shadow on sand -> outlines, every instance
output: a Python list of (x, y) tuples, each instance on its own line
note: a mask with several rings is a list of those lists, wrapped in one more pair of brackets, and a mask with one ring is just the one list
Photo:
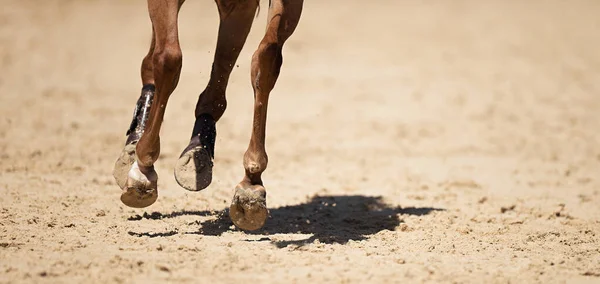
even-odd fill
[[(315, 196), (306, 202), (301, 204), (270, 209), (270, 217), (262, 229), (246, 233), (252, 235), (291, 234), (311, 234), (312, 236), (307, 239), (295, 241), (274, 241), (275, 246), (284, 247), (291, 245), (301, 245), (313, 242), (317, 240), (322, 243), (339, 243), (344, 244), (351, 240), (362, 240), (383, 230), (393, 230), (402, 222), (401, 215), (414, 215), (419, 216), (426, 215), (434, 211), (441, 211), (445, 209), (426, 207), (418, 208), (412, 207), (402, 208), (398, 206), (392, 206), (383, 202), (383, 198), (359, 195), (348, 196), (341, 195), (337, 196)], [(144, 219), (154, 219), (173, 218), (184, 215), (207, 216), (214, 216), (215, 218), (202, 222), (200, 230), (191, 234), (218, 236), (230, 230), (232, 224), (228, 215), (228, 210), (220, 211), (184, 211), (165, 214), (155, 212), (148, 214), (132, 216), (127, 220), (134, 221)], [(133, 236), (148, 236), (152, 237), (169, 236), (176, 234), (170, 232), (157, 234), (128, 232)], [(268, 236), (260, 240), (270, 240)]]

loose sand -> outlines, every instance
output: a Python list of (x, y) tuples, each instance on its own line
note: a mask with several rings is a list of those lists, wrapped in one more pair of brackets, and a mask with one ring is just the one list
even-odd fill
[(158, 203), (140, 211), (120, 204), (120, 190), (111, 176), (113, 164), (122, 148), (134, 105), (140, 90), (139, 65), (149, 43), (150, 25), (144, 0), (109, 1), (7, 0), (0, 13), (0, 282), (151, 282), (354, 283), (475, 282), (479, 283), (534, 282), (600, 282), (600, 1), (544, 1), (401, 1), (307, 1), (299, 27), (285, 47), (283, 71), (270, 101), (267, 147), (271, 164), (264, 175), (271, 215), (264, 229), (250, 234), (235, 229), (225, 214), (235, 186), (243, 176), (242, 157), (250, 136), (252, 97), (249, 75), (250, 58), (265, 28), (266, 0), (230, 81), (228, 110), (217, 126), (218, 136), (213, 184), (198, 194), (178, 188), (171, 170), (190, 136), (196, 99), (207, 82), (216, 39), (218, 16), (213, 0), (188, 0), (179, 16), (184, 63), (180, 82), (169, 103), (162, 131), (162, 155), (157, 164), (160, 192)]

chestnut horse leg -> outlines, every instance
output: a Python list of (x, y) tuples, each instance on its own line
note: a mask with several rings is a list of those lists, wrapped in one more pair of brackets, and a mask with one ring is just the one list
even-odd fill
[(199, 97), (195, 111), (196, 118), (189, 145), (183, 151), (175, 167), (174, 175), (177, 181), (183, 188), (193, 191), (198, 191), (207, 187), (212, 180), (212, 171), (216, 133), (215, 124), (224, 113), (226, 106), (226, 90), (229, 77), (250, 30), (258, 4), (258, 0), (216, 0), (220, 17), (220, 22), (217, 45), (209, 83)]
[(152, 39), (149, 52), (144, 58), (142, 62), (141, 69), (142, 86), (141, 94), (137, 101), (134, 111), (132, 121), (129, 128), (126, 133), (127, 138), (125, 146), (115, 164), (113, 172), (113, 175), (118, 185), (123, 189), (125, 188), (129, 171), (136, 159), (135, 154), (136, 145), (144, 131), (151, 105), (155, 92), (152, 58), (154, 53), (155, 38), (153, 29), (152, 35)]
[[(154, 204), (158, 196), (157, 187), (157, 175), (153, 166), (158, 158), (160, 150), (160, 141), (159, 134), (168, 98), (177, 85), (182, 64), (182, 53), (179, 45), (177, 21), (179, 9), (185, 0), (148, 0), (148, 7), (153, 29), (153, 45), (142, 64), (142, 78), (144, 86), (132, 125), (134, 136), (130, 132), (127, 145), (135, 145), (135, 158), (125, 180), (117, 177), (117, 181), (125, 181), (120, 184), (124, 190), (121, 196), (121, 200), (126, 206), (141, 208)], [(135, 141), (139, 136), (139, 141)]]
[(236, 188), (230, 210), (230, 216), (234, 224), (238, 227), (245, 230), (255, 230), (260, 228), (264, 225), (268, 213), (266, 206), (266, 193), (261, 176), (266, 168), (268, 159), (265, 148), (265, 135), (267, 115), (267, 109), (269, 94), (274, 87), (279, 74), (283, 59), (282, 54), (283, 45), (294, 31), (299, 21), (304, 0), (272, 0), (270, 4), (266, 33), (252, 58), (251, 75), (251, 80), (254, 91), (255, 103), (251, 137), (248, 148), (244, 156), (243, 163), (245, 170), (245, 176)]

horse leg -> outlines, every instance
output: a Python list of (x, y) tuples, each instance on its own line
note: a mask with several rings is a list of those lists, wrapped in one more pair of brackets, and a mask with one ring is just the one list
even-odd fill
[(255, 100), (254, 107), (254, 113), (251, 136), (248, 148), (244, 156), (243, 163), (245, 170), (245, 177), (236, 187), (232, 203), (230, 207), (230, 216), (234, 224), (238, 227), (245, 230), (255, 230), (260, 228), (264, 225), (268, 213), (266, 206), (266, 193), (261, 176), (266, 168), (268, 159), (265, 148), (265, 135), (267, 115), (267, 107), (269, 95), (277, 80), (283, 60), (282, 49), (285, 42), (294, 31), (300, 18), (303, 0), (272, 0), (270, 4), (266, 33), (252, 58), (251, 77)]
[[(141, 136), (135, 146), (135, 159), (128, 173), (121, 197), (121, 201), (127, 206), (139, 208), (147, 207), (155, 202), (158, 196), (157, 187), (157, 181), (158, 177), (153, 166), (158, 158), (160, 151), (160, 141), (159, 134), (168, 98), (177, 85), (182, 64), (182, 54), (179, 44), (177, 22), (178, 13), (183, 0), (148, 0), (148, 8), (153, 27), (153, 37), (154, 45), (150, 62), (145, 61), (142, 65), (142, 81), (148, 80), (145, 89), (147, 93), (152, 94), (146, 97), (148, 103), (143, 105), (146, 111), (149, 104), (148, 117), (142, 126)], [(152, 70), (151, 77), (148, 70)]]
[(209, 82), (199, 97), (195, 111), (196, 118), (189, 145), (183, 151), (175, 167), (174, 174), (177, 181), (183, 188), (193, 191), (198, 191), (207, 187), (212, 180), (212, 170), (214, 155), (214, 147), (216, 136), (215, 124), (223, 114), (227, 104), (225, 95), (229, 77), (250, 30), (258, 4), (257, 0), (216, 0), (220, 17), (220, 23), (217, 44)]
[(153, 28), (152, 39), (149, 51), (142, 61), (141, 70), (142, 86), (141, 94), (137, 101), (134, 111), (132, 121), (129, 128), (126, 133), (127, 138), (125, 146), (115, 164), (113, 172), (113, 175), (118, 185), (124, 190), (126, 185), (128, 173), (135, 160), (135, 153), (136, 145), (144, 131), (146, 122), (148, 118), (150, 108), (155, 92), (152, 58), (154, 53), (155, 39)]

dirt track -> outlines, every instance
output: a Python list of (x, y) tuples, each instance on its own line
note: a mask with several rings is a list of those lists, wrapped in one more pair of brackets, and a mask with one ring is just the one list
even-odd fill
[(263, 230), (251, 234), (235, 230), (224, 211), (243, 172), (241, 159), (250, 135), (252, 101), (248, 63), (264, 29), (266, 2), (231, 78), (228, 111), (219, 123), (213, 184), (202, 193), (189, 193), (177, 186), (171, 170), (190, 135), (196, 98), (207, 83), (219, 19), (213, 2), (208, 0), (188, 0), (180, 16), (184, 65), (179, 86), (170, 100), (162, 133), (162, 153), (158, 165), (160, 201), (145, 210), (128, 209), (119, 202), (120, 191), (110, 173), (121, 148), (139, 90), (139, 64), (148, 47), (150, 28), (144, 1), (6, 1), (0, 13), (0, 282), (140, 282), (151, 281), (194, 282), (324, 282), (361, 283), (442, 281), (461, 282), (600, 282), (600, 16), (599, 1), (397, 1), (307, 1), (300, 25), (285, 47), (283, 72), (270, 101), (267, 144), (270, 162), (265, 177), (271, 216)]

